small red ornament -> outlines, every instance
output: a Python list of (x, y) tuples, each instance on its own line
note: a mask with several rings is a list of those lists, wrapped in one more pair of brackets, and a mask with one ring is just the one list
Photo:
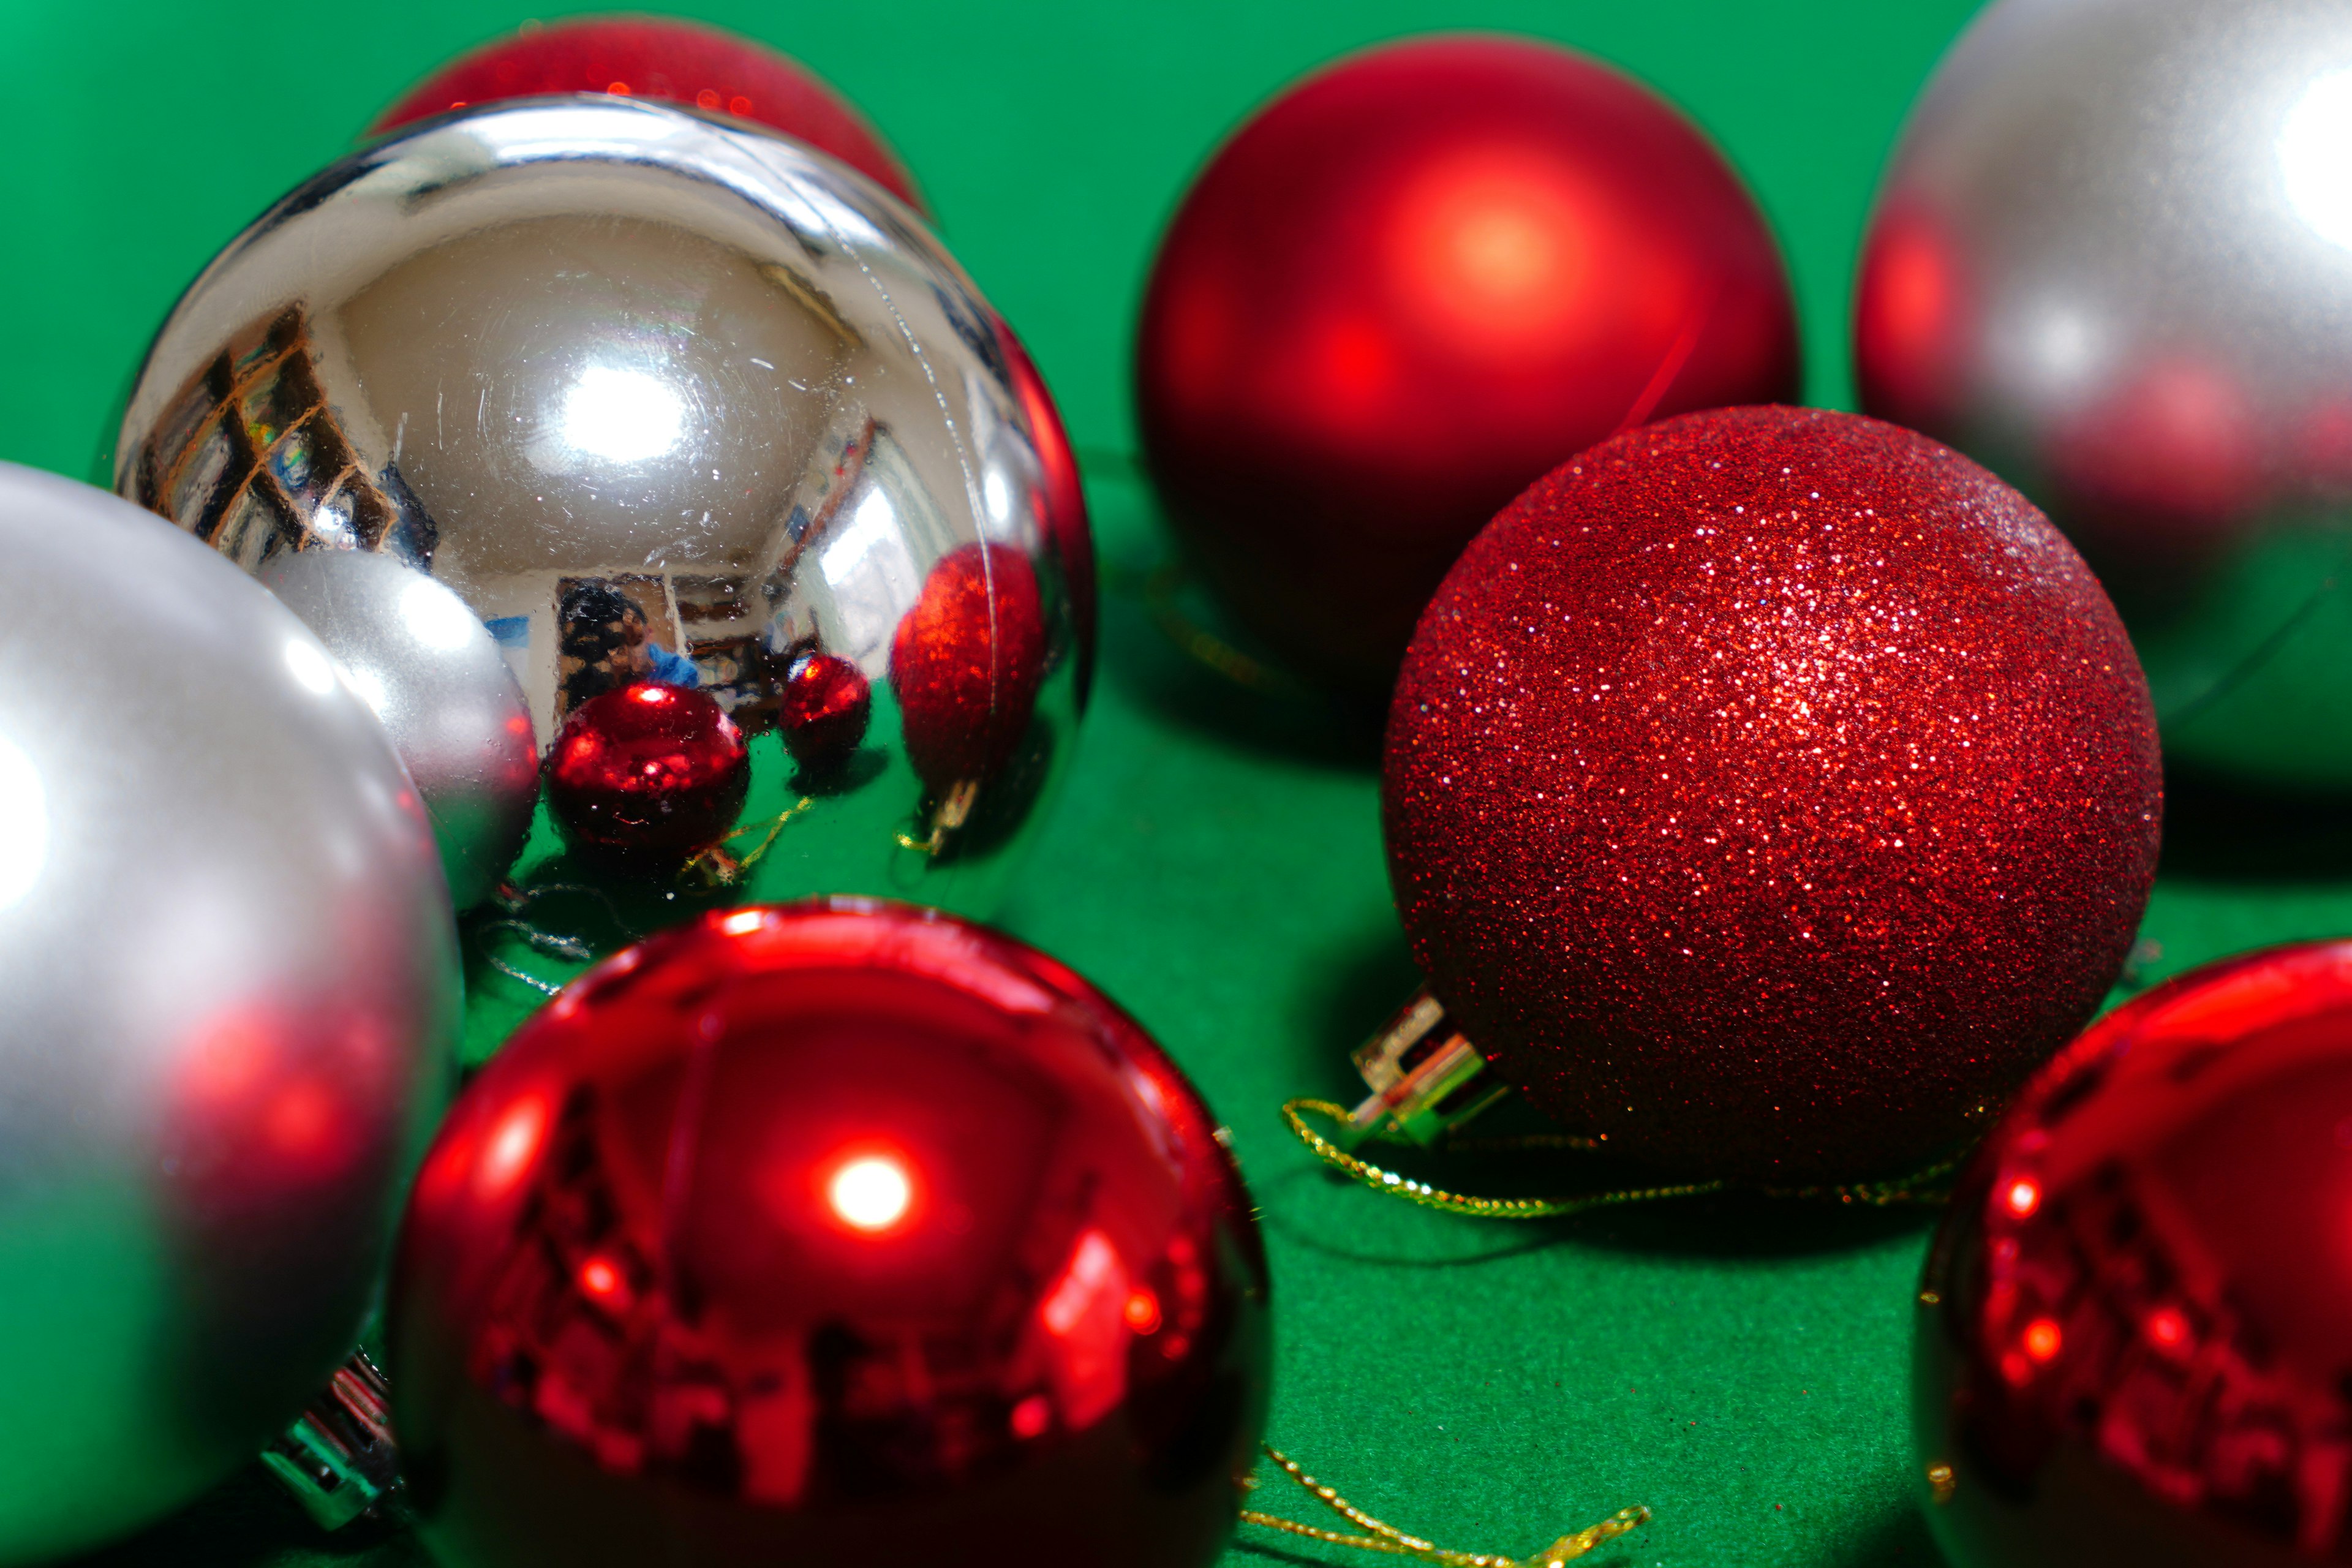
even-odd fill
[(585, 18), (530, 28), (467, 53), (430, 76), (380, 116), (369, 132), (374, 135), (457, 107), (525, 97), (577, 92), (605, 92), (671, 101), (754, 121), (803, 142), (854, 167), (920, 212), (926, 210), (903, 163), (858, 110), (820, 78), (794, 60), (745, 38), (706, 26), (665, 17)]
[(913, 608), (900, 620), (892, 640), (890, 680), (898, 703), (909, 760), (928, 787), (940, 794), (992, 777), (1011, 759), (1030, 722), (1043, 678), (1046, 643), (1035, 572), (1020, 552), (1000, 544), (971, 543), (950, 552), (933, 567)]
[(734, 826), (749, 792), (751, 761), (740, 729), (711, 697), (697, 689), (640, 680), (601, 694), (572, 710), (556, 737), (544, 763), (548, 805), (569, 842), (579, 851), (624, 861), (667, 864), (681, 861), (719, 841)]
[(1605, 442), (1528, 489), (1471, 545), (1424, 616), (1391, 708), (1383, 800), (1391, 875), (1403, 923), (1434, 991), (1499, 1073), (1556, 1120), (1674, 1173), (1787, 1184), (1904, 1176), (1954, 1150), (2088, 1017), (2120, 970), (2154, 876), (2162, 799), (2147, 686), (2111, 605), (2071, 547), (2023, 498), (1958, 454), (1890, 425), (1824, 411), (1758, 407), (1683, 416)]
[(1262, 109), (1209, 163), (1172, 221), (1155, 263), (1139, 325), (1137, 380), (1143, 443), (1174, 523), (1245, 625), (1306, 668), (1344, 684), (1386, 691), (1419, 611), (1463, 546), (1511, 496), (1586, 445), (1656, 416), (1713, 405), (1791, 399), (1799, 388), (1799, 353), (1791, 296), (1773, 237), (1738, 177), (1699, 131), (1649, 89), (1591, 59), (1534, 40), (1448, 36), (1375, 47), (1307, 79)]
[(2266, 1564), (2352, 1557), (2352, 942), (2283, 948), (2211, 964), (2147, 994), (2101, 1020), (2035, 1079), (1970, 1163), (1931, 1254), (1919, 1299), (1913, 1415), (1934, 1531), (1958, 1568), (2037, 1568), (2101, 1563), (2165, 1565)]
[(802, 767), (819, 770), (836, 767), (856, 750), (865, 734), (870, 716), (871, 695), (869, 679), (853, 661), (837, 655), (809, 652), (793, 663), (783, 685), (779, 724), (787, 751)]
[(1043, 526), (1061, 569), (1075, 630), (1076, 690), (1078, 708), (1083, 713), (1090, 694), (1097, 640), (1097, 572), (1095, 550), (1080, 471), (1055, 404), (1039, 373), (1011, 329), (999, 321), (998, 327), (1013, 384), (1028, 420), (1043, 471)]
[(525, 1563), (717, 1565), (861, 1561), (894, 1542), (982, 1565), (1047, 1563), (1207, 1568), (1233, 1528), (1265, 1406), (1270, 1353), (1265, 1263), (1247, 1194), (1196, 1091), (1136, 1024), (1070, 971), (1017, 942), (929, 910), (839, 899), (712, 914), (625, 952), (583, 977), (527, 1023), (460, 1098), (421, 1170), (404, 1225), (390, 1303), (390, 1370), (411, 1498), (437, 1558), (470, 1568)]

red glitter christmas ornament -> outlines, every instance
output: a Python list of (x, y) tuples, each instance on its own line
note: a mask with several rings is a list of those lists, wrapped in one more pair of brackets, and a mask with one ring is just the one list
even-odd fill
[(2217, 963), (2151, 991), (2101, 1020), (2032, 1083), (1970, 1163), (1931, 1254), (1919, 1298), (1913, 1414), (1932, 1528), (1958, 1568), (2074, 1568), (2074, 1564), (2247, 1565), (2352, 1558), (2352, 942), (2283, 948)]
[(576, 708), (563, 723), (544, 763), (547, 802), (566, 839), (579, 852), (626, 863), (674, 865), (715, 844), (732, 829), (749, 792), (750, 764), (747, 745), (738, 727), (712, 698), (698, 689), (639, 680), (603, 693)]
[(1030, 722), (1044, 673), (1046, 637), (1035, 573), (1023, 554), (1004, 545), (971, 543), (948, 553), (934, 566), (912, 610), (902, 618), (893, 636), (890, 671), (910, 761), (929, 789), (940, 793), (989, 779), (1011, 759)]
[(783, 684), (779, 725), (788, 752), (804, 768), (822, 769), (836, 767), (855, 751), (866, 733), (871, 709), (870, 681), (855, 662), (837, 655), (810, 652), (793, 662)]
[(667, 100), (756, 122), (807, 143), (857, 170), (921, 213), (925, 208), (903, 163), (857, 110), (805, 66), (754, 42), (707, 26), (667, 18), (628, 16), (581, 19), (534, 26), (477, 49), (441, 68), (381, 115), (369, 131), (372, 135), (461, 106), (550, 94), (603, 92)]
[(1233, 1529), (1265, 1407), (1270, 1352), (1265, 1267), (1247, 1194), (1197, 1093), (1135, 1023), (1070, 971), (1017, 942), (929, 910), (844, 900), (716, 913), (630, 950), (581, 978), (525, 1025), (459, 1099), (417, 1178), (397, 1258), (387, 1342), (410, 1496), (436, 1558), (454, 1568), (858, 1562), (886, 1541), (950, 1547), (959, 1563), (1207, 1568)]
[(1979, 467), (1921, 437), (1869, 419), (1822, 411), (1750, 407), (1680, 417), (1604, 442), (1526, 491), (1466, 551), (1423, 618), (1391, 710), (1383, 797), (1391, 877), (1405, 928), (1434, 992), (1499, 1074), (1559, 1121), (1674, 1174), (1786, 1184), (1900, 1177), (1955, 1150), (2088, 1017), (2120, 970), (2154, 876), (2162, 801), (2158, 750), (2146, 685), (2111, 605), (2073, 550), (2030, 503)]
[(1207, 164), (1171, 224), (1153, 269), (1139, 330), (1137, 394), (1145, 450), (1174, 524), (1243, 623), (1306, 668), (1344, 685), (1386, 692), (1418, 613), (1463, 546), (1511, 496), (1583, 447), (1650, 418), (1697, 407), (1791, 399), (1799, 388), (1799, 351), (1790, 291), (1773, 237), (1738, 178), (1702, 133), (1649, 89), (1588, 58), (1532, 39), (1444, 36), (1374, 47), (1307, 79), (1259, 110)]

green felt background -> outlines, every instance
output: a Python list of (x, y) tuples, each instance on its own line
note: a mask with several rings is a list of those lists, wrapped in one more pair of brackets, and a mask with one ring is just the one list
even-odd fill
[[(1969, 0), (1266, 3), (1263, 0), (910, 0), (784, 8), (709, 0), (701, 13), (803, 57), (862, 103), (916, 169), (953, 247), (1035, 351), (1084, 451), (1108, 566), (1105, 674), (1066, 795), (1003, 922), (1094, 976), (1160, 1035), (1232, 1125), (1264, 1211), (1276, 1268), (1279, 1357), (1272, 1435), (1372, 1509), (1453, 1544), (1522, 1552), (1633, 1501), (1652, 1506), (1655, 1523), (1593, 1560), (1622, 1564), (1932, 1564), (1935, 1555), (1913, 1510), (1903, 1395), (1909, 1301), (1926, 1222), (1752, 1208), (1621, 1213), (1605, 1220), (1519, 1228), (1427, 1215), (1323, 1178), (1280, 1129), (1275, 1106), (1289, 1093), (1344, 1091), (1343, 1051), (1412, 984), (1384, 885), (1370, 751), (1340, 725), (1242, 699), (1183, 665), (1124, 588), (1163, 551), (1148, 500), (1128, 468), (1127, 337), (1150, 244), (1192, 168), (1249, 106), (1300, 70), (1357, 44), (1433, 26), (1514, 28), (1562, 38), (1624, 65), (1677, 99), (1720, 140), (1754, 184), (1789, 249), (1805, 317), (1813, 400), (1847, 399), (1843, 296), (1873, 179), (1903, 111)], [(1, 1), (0, 458), (85, 474), (107, 410), (178, 287), (268, 200), (339, 152), (374, 110), (441, 57), (524, 19), (510, 0), (292, 7)], [(2352, 926), (2352, 889), (2298, 831), (2328, 821), (2265, 804), (2176, 798), (2173, 847), (2148, 923), (2158, 973), (2225, 951)], [(122, 1563), (415, 1561), (407, 1539), (367, 1530), (323, 1542), (251, 1473), (116, 1556)], [(877, 1561), (936, 1550), (934, 1543), (876, 1541)]]

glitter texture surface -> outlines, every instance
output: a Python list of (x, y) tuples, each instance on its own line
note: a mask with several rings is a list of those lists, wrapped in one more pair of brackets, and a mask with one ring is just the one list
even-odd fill
[(1556, 1120), (1667, 1172), (1781, 1183), (1902, 1175), (1953, 1150), (2090, 1016), (2126, 955), (2157, 864), (2162, 781), (2147, 689), (2122, 627), (2092, 574), (2032, 504), (1983, 469), (1921, 437), (1853, 415), (1748, 407), (1676, 418), (1609, 440), (1531, 487), (1474, 542), (1422, 619), (1391, 713), (1382, 797), (1393, 888), (1416, 958), (1497, 1070)]

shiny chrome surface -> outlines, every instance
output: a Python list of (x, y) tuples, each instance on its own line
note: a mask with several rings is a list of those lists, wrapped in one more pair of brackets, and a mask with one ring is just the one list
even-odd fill
[(47, 1558), (128, 1530), (186, 1500), (240, 1462), (293, 1414), (348, 1349), (368, 1305), (406, 1170), (438, 1111), (457, 1016), (457, 960), (447, 898), (426, 824), (383, 731), (313, 637), (257, 586), (104, 491), (4, 464), (0, 468), (0, 1562)]
[(394, 1267), (384, 1335), (409, 1503), (436, 1561), (448, 1568), (753, 1568), (861, 1563), (886, 1537), (961, 1568), (1206, 1568), (1218, 1560), (1244, 1500), (1266, 1405), (1272, 1344), (1265, 1255), (1248, 1192), (1195, 1088), (1136, 1023), (1063, 964), (1006, 937), (929, 911), (860, 899), (718, 912), (629, 950), (542, 1008), (460, 1096), (419, 1171)]
[[(132, 395), (117, 450), (116, 486), (253, 571), (290, 552), (374, 551), (446, 584), (487, 624), (518, 677), (542, 751), (569, 709), (610, 685), (645, 674), (709, 689), (752, 740), (754, 785), (727, 858), (694, 868), (725, 900), (866, 890), (985, 913), (1035, 818), (1076, 720), (1074, 634), (1061, 555), (1052, 543), (1038, 445), (994, 314), (913, 213), (859, 176), (794, 142), (667, 107), (604, 97), (525, 100), (428, 121), (334, 164), (258, 219), (193, 285), (160, 333)], [(929, 664), (971, 674), (944, 691), (927, 673), (919, 726), (968, 728), (977, 742), (931, 752), (985, 758), (982, 775), (937, 779), (918, 769), (888, 676), (908, 657), (900, 626), (949, 559), (990, 578), (1029, 639), (1012, 648), (989, 613), (925, 623)], [(775, 728), (786, 677), (812, 651), (848, 658), (873, 681), (873, 717), (858, 753), (821, 779), (796, 771)], [(532, 930), (601, 951), (681, 915), (708, 888), (652, 890), (615, 925), (588, 900), (531, 898), (582, 879), (541, 835), (514, 871)], [(552, 984), (577, 967), (541, 941), (502, 958)], [(538, 997), (496, 975), (517, 1005)]]
[(1865, 407), (1958, 446), (2032, 493), (2074, 537), (2125, 610), (2157, 700), (2168, 756), (2277, 785), (2352, 787), (2352, 10), (2338, 0), (2002, 0), (1984, 13), (1948, 55), (1916, 109), (1884, 187), (1864, 257), (1855, 325)]
[(1911, 1400), (1917, 1494), (1949, 1568), (2275, 1568), (2352, 1561), (2352, 1513), (2342, 1479), (2352, 1318), (2352, 1251), (2341, 1240), (2352, 1191), (2352, 942), (2282, 946), (2226, 958), (2178, 976), (2104, 1015), (2024, 1088), (1960, 1171), (1916, 1293)]
[(350, 684), (377, 713), (411, 774), (436, 837), (456, 907), (468, 909), (489, 893), (522, 847), (538, 791), (537, 756), (530, 715), (520, 686), (490, 633), (455, 592), (393, 556), (373, 552), (310, 550), (281, 552), (263, 563), (258, 578), (318, 636), (341, 666)]

